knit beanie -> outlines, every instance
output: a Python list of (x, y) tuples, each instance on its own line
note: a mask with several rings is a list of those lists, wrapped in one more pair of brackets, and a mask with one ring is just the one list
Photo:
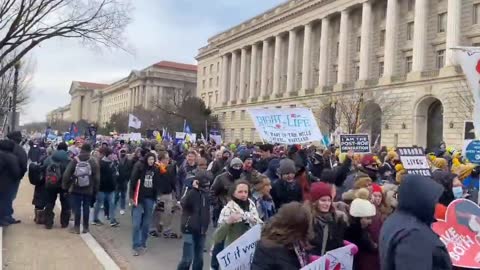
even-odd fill
[(444, 170), (447, 168), (448, 164), (447, 160), (443, 158), (432, 157), (432, 159), (431, 161), (433, 166), (439, 169)]
[(364, 199), (357, 198), (351, 203), (349, 212), (352, 217), (356, 217), (360, 218), (367, 217), (372, 217), (376, 215), (376, 209), (374, 205), (369, 201)]
[(326, 183), (322, 182), (316, 182), (311, 185), (310, 193), (311, 201), (314, 202), (318, 200), (322, 197), (326, 196), (330, 197), (331, 200), (332, 198), (332, 190), (330, 185)]
[(388, 152), (385, 158), (385, 160), (391, 161), (394, 160), (398, 160), (399, 158), (398, 154), (394, 151), (392, 150)]
[(407, 174), (407, 172), (404, 168), (402, 164), (398, 164), (395, 166), (396, 174), (396, 182), (397, 184), (401, 184), (402, 179), (405, 174)]
[(371, 154), (367, 154), (363, 156), (361, 160), (361, 165), (364, 167), (366, 167), (370, 165), (377, 164), (377, 162), (374, 157), (375, 156)]
[(369, 186), (372, 182), (372, 180), (367, 174), (360, 172), (358, 172), (356, 178), (355, 177), (354, 189), (365, 188)]
[(230, 167), (233, 167), (237, 165), (237, 166), (240, 165), (238, 166), (243, 166), (243, 163), (241, 159), (239, 158), (233, 158), (230, 163)]
[(475, 167), (475, 165), (470, 163), (468, 164), (461, 164), (453, 168), (452, 169), (452, 173), (458, 175), (459, 180), (462, 181), (468, 177), (472, 172)]
[(278, 173), (281, 175), (293, 173), (296, 173), (296, 169), (294, 161), (290, 159), (286, 158), (280, 161), (279, 170), (278, 168)]
[(382, 187), (379, 185), (374, 183), (373, 185), (372, 183), (372, 193), (373, 193), (377, 192), (382, 193)]

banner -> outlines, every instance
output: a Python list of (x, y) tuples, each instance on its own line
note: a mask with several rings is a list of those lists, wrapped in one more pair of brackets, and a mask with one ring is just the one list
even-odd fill
[(339, 248), (328, 252), (323, 256), (306, 266), (300, 270), (335, 270), (339, 269), (346, 270), (353, 270), (353, 259), (355, 254), (357, 253), (358, 249), (355, 245), (351, 244), (344, 247)]
[(217, 259), (222, 270), (250, 269), (251, 264), (257, 243), (260, 239), (261, 235), (261, 225), (256, 225), (232, 243), (217, 255)]
[(398, 147), (397, 152), (399, 156), (403, 166), (409, 175), (410, 174), (420, 175), (427, 176), (431, 177), (431, 172), (429, 164), (426, 157), (424, 153), (424, 149), (421, 147)]
[(464, 151), (464, 155), (471, 163), (478, 164), (480, 165), (480, 140), (467, 140), (465, 144)]
[(294, 144), (301, 144), (316, 141), (321, 141), (323, 137), (314, 117), (310, 109), (302, 108), (290, 108), (288, 109), (248, 109), (257, 130), (264, 141), (271, 143)]
[(475, 138), (480, 140), (480, 83), (479, 85), (480, 77), (480, 48), (468, 47), (460, 47), (454, 48), (455, 52), (454, 56), (457, 61), (461, 66), (466, 78), (468, 84), (473, 96), (474, 103), (473, 116), (473, 120), (475, 132)]
[(440, 240), (444, 243), (447, 248), (453, 265), (457, 267), (461, 267), (471, 269), (480, 269), (480, 209), (478, 205), (471, 201), (464, 199), (458, 199), (452, 202), (451, 202), (446, 211), (446, 221), (439, 221), (432, 224), (432, 229), (440, 236)]
[(129, 114), (129, 119), (128, 126), (136, 129), (140, 129), (141, 127), (142, 122), (135, 116), (131, 114)]
[(341, 153), (346, 153), (351, 150), (353, 150), (355, 154), (356, 153), (369, 153), (371, 152), (370, 148), (370, 144), (369, 135), (367, 134), (344, 134), (340, 135), (340, 147)]

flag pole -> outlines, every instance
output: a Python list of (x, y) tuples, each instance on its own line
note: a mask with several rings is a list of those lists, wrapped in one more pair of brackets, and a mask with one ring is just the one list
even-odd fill
[(205, 139), (209, 140), (208, 139), (208, 121), (206, 118), (205, 123)]

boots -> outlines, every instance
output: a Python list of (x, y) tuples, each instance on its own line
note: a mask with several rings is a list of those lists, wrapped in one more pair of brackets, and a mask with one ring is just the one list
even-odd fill
[(54, 222), (54, 217), (55, 215), (53, 211), (46, 211), (44, 212), (45, 222), (45, 228), (48, 229), (52, 229)]
[(45, 223), (45, 219), (44, 214), (45, 211), (41, 209), (35, 209), (35, 215), (34, 222), (39, 225), (41, 225)]
[(67, 228), (69, 224), (71, 213), (71, 211), (69, 210), (65, 211), (62, 211), (60, 217), (60, 221), (62, 229), (63, 228)]

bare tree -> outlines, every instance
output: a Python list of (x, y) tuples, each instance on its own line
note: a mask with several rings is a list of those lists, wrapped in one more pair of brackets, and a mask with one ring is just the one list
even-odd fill
[[(29, 95), (31, 88), (31, 82), (33, 78), (33, 74), (34, 70), (32, 62), (27, 61), (20, 65), (19, 66), (19, 75), (18, 79), (17, 100), (17, 107), (21, 108), (28, 103), (29, 99)], [(7, 70), (4, 74), (0, 76), (0, 119), (8, 112), (11, 99), (11, 94), (13, 89), (14, 83), (14, 76), (15, 68), (10, 68), (12, 69)], [(0, 61), (0, 69), (4, 66), (5, 61)]]
[(46, 40), (58, 37), (79, 39), (86, 44), (99, 45), (110, 47), (124, 48), (123, 32), (130, 20), (129, 15), (130, 6), (128, 0), (91, 0), (87, 1), (69, 0), (1, 0), (0, 5), (0, 59), (7, 59), (0, 68), (0, 77), (9, 70), (31, 50)]

